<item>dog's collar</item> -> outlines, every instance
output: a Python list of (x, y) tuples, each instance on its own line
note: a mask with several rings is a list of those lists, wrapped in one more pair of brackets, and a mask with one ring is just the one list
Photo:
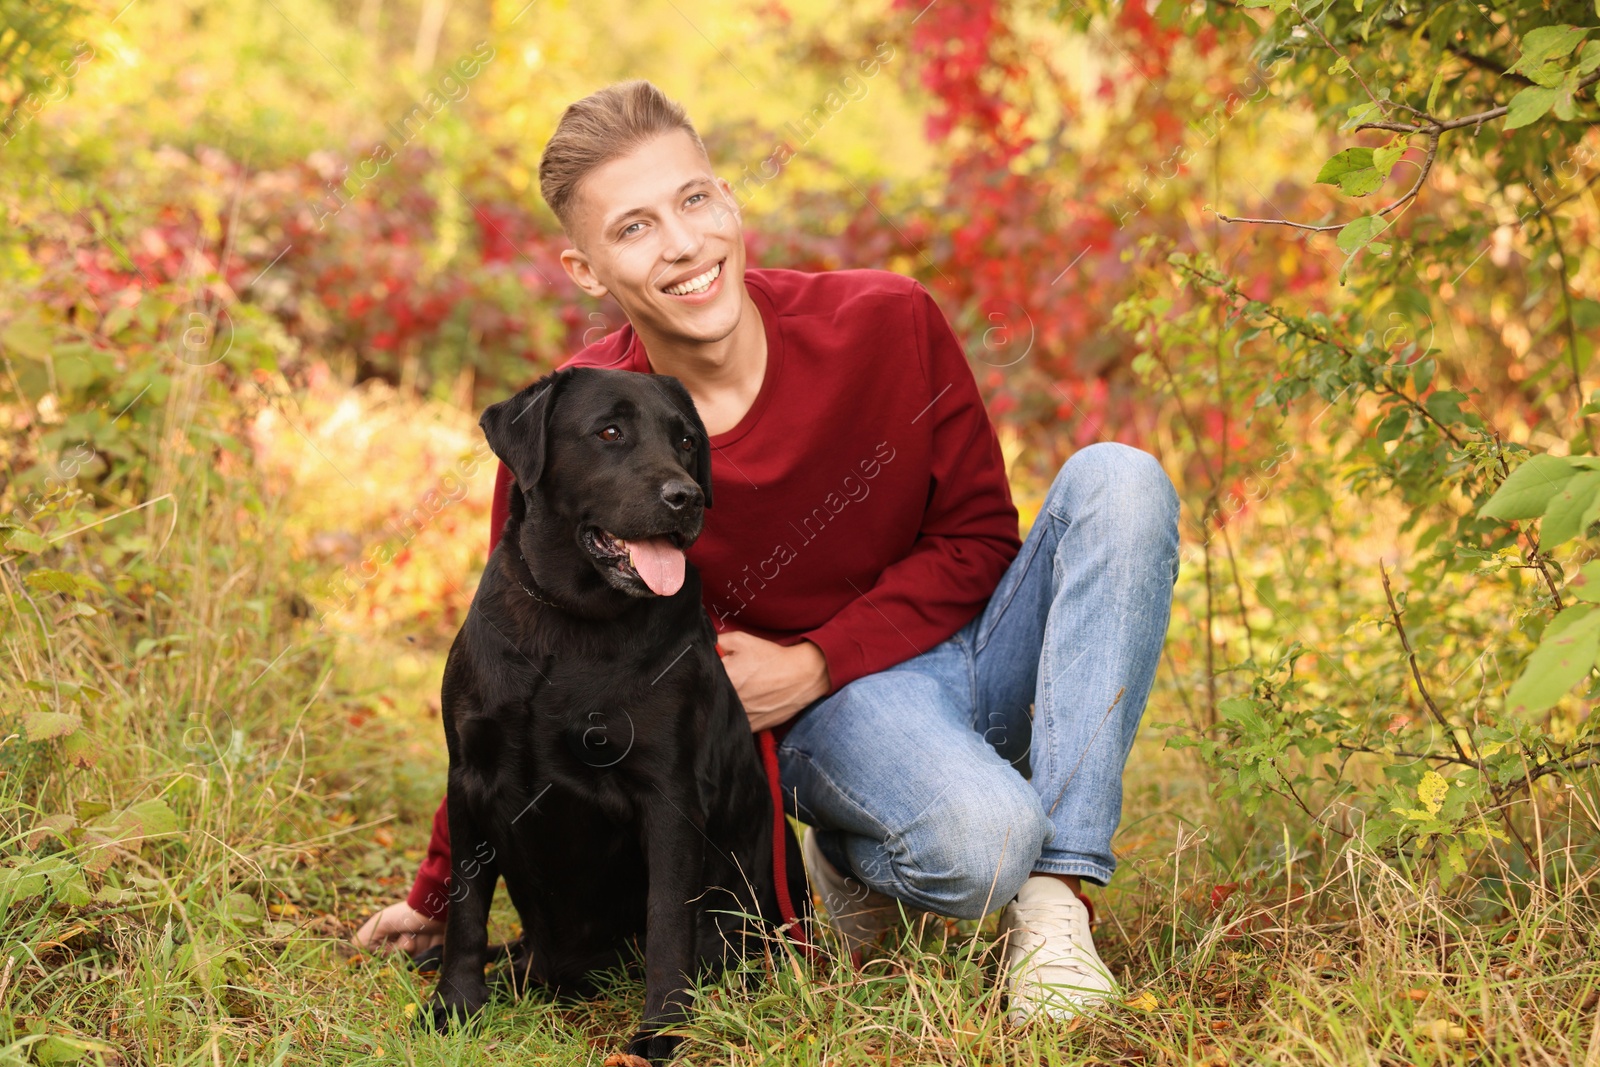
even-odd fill
[[(519, 579), (519, 585), (529, 597), (547, 606), (561, 610), (558, 605), (531, 589)], [(519, 558), (528, 572), (529, 579), (532, 580), (531, 568), (527, 564), (525, 557), (519, 551)]]

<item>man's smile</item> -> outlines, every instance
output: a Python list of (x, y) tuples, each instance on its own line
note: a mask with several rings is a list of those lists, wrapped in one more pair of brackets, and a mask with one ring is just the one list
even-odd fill
[(710, 295), (714, 289), (720, 290), (718, 283), (721, 276), (725, 260), (719, 260), (706, 267), (694, 267), (693, 272), (661, 287), (661, 291), (671, 296), (679, 298), (696, 298)]

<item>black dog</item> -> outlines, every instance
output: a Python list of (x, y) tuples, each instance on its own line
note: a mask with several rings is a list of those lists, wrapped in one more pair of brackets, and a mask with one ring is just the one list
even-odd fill
[(755, 933), (737, 913), (780, 921), (772, 868), (772, 806), (745, 714), (715, 652), (715, 634), (701, 603), (700, 580), (682, 553), (699, 535), (711, 497), (709, 440), (686, 389), (670, 376), (583, 368), (558, 372), (485, 411), (480, 422), (490, 446), (515, 476), (507, 524), (444, 668), (442, 706), (449, 755), (448, 812), (453, 868), (443, 961), (429, 1022), (442, 1029), (486, 1004), (487, 918), (497, 876), (503, 876), (524, 928), (513, 952), (518, 979), (563, 992), (587, 992), (586, 976), (624, 962), (632, 939), (643, 936), (646, 991), (643, 1021), (628, 1050), (656, 1061), (670, 1057), (679, 1039), (660, 1032), (685, 1017), (691, 976), (720, 968)]

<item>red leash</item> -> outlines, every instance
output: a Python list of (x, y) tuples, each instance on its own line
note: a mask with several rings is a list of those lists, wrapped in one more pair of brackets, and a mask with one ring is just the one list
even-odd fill
[(813, 952), (790, 895), (787, 871), (787, 827), (783, 807), (776, 741), (771, 730), (761, 730), (757, 737), (773, 807), (773, 868), (781, 917), (788, 926), (790, 936), (809, 957)]
[[(775, 737), (769, 728), (756, 734), (756, 741), (759, 748), (773, 810), (772, 858), (776, 889), (781, 918), (788, 927), (790, 936), (808, 957), (812, 955), (812, 950), (789, 891), (787, 864), (787, 826), (784, 814)], [(719, 658), (723, 656), (721, 645), (713, 645)]]

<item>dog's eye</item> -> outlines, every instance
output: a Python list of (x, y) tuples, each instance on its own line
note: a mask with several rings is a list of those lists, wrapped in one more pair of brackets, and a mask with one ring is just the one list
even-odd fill
[(688, 451), (694, 448), (694, 438), (690, 435), (686, 434), (681, 437), (679, 444), (680, 449)]
[(605, 441), (612, 442), (620, 440), (623, 436), (621, 431), (616, 425), (609, 425), (596, 434), (599, 438)]

